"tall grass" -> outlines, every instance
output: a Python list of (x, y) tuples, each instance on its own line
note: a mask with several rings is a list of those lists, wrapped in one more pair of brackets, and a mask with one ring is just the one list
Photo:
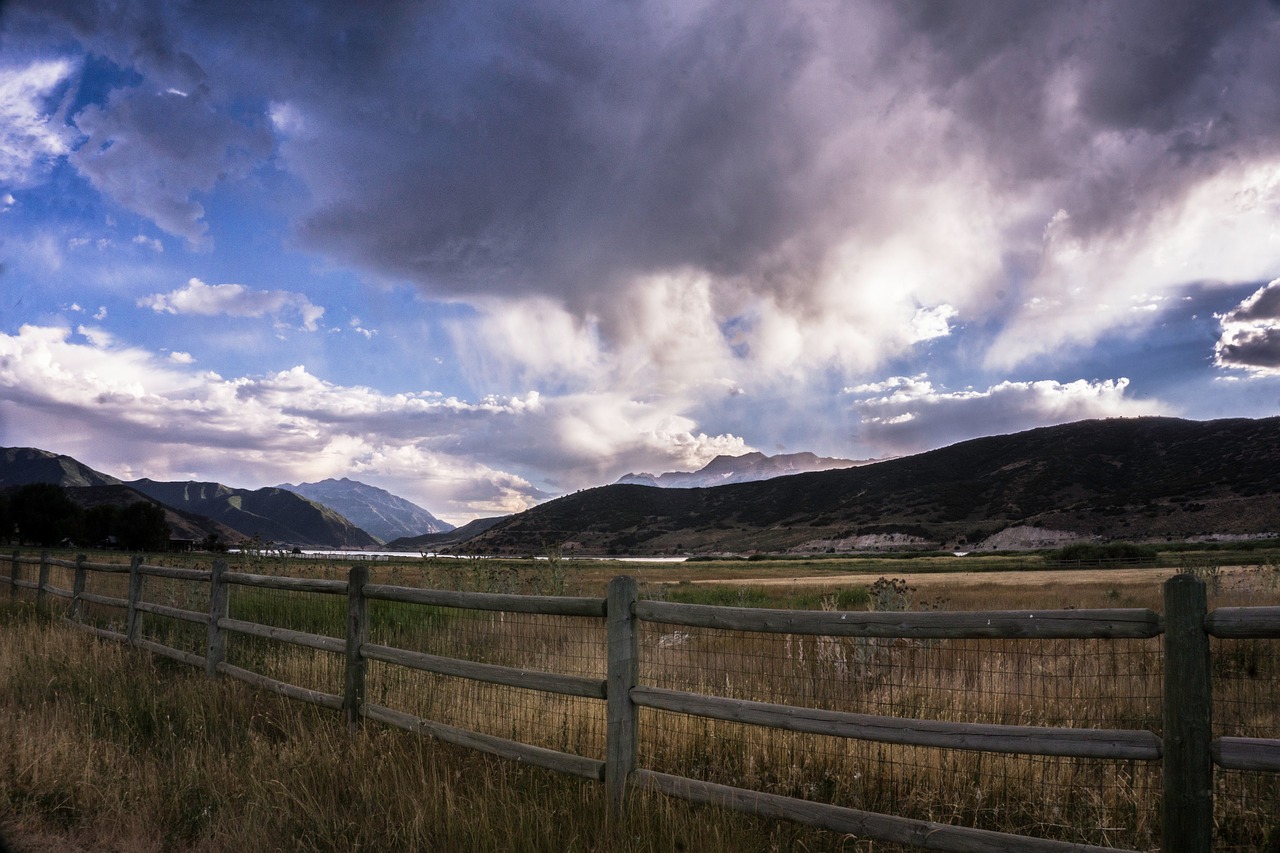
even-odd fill
[[(155, 849), (761, 850), (891, 849), (821, 832), (638, 795), (622, 821), (609, 823), (603, 788), (372, 725), (349, 737), (335, 715), (202, 674), (50, 623), (18, 605), (0, 615), (0, 712), (16, 722), (6, 735), (1, 793), (10, 806), (9, 829), (24, 836), (50, 834), (94, 848)], [(775, 636), (646, 625), (641, 641), (642, 683), (717, 695), (894, 716), (1008, 724), (1150, 729), (1159, 733), (1160, 641), (902, 641)], [(1132, 762), (1090, 762), (896, 746), (800, 735), (647, 710), (641, 714), (641, 766), (842, 805), (992, 829), (1147, 849), (1157, 844), (1158, 766)], [(370, 601), (371, 641), (417, 651), (546, 671), (603, 677), (604, 655), (600, 620), (536, 617)], [(603, 758), (603, 703), (420, 673), (373, 662), (369, 669), (368, 700), (433, 720), (582, 755)], [(1012, 587), (974, 582), (925, 594), (895, 581), (844, 589), (737, 588), (682, 584), (650, 586), (650, 594), (700, 603), (854, 609), (1148, 606), (1159, 609), (1158, 585), (1117, 587), (1103, 574), (1093, 587)], [(1275, 643), (1219, 644), (1215, 665), (1224, 689), (1215, 713), (1215, 733), (1274, 737), (1280, 728), (1280, 684)], [(234, 587), (230, 607), (236, 618), (342, 637), (346, 606), (341, 597)], [(1272, 776), (1220, 775), (1218, 834), (1240, 849), (1255, 849), (1270, 830), (1280, 798)], [(302, 687), (338, 693), (340, 657), (240, 635), (230, 641), (230, 661)], [(380, 568), (379, 581), (517, 592), (546, 591), (516, 567), (464, 577), (450, 564)], [(1214, 606), (1275, 601), (1271, 574), (1228, 573), (1210, 601)], [(145, 635), (198, 649), (204, 628), (147, 615)], [(149, 581), (146, 599), (200, 609), (200, 584)], [(101, 625), (121, 618), (115, 608), (97, 608), (88, 615)], [(551, 582), (568, 591), (576, 580), (564, 574)]]
[(502, 851), (788, 851), (841, 849), (841, 840), (830, 833), (701, 808), (660, 797), (637, 795), (624, 818), (612, 823), (602, 787), (371, 724), (352, 737), (335, 715), (226, 680), (212, 683), (189, 668), (92, 637), (35, 615), (31, 607), (5, 604), (0, 609), (0, 710), (6, 721), (0, 741), (0, 831), (17, 849), (152, 851), (392, 851), (415, 850)]

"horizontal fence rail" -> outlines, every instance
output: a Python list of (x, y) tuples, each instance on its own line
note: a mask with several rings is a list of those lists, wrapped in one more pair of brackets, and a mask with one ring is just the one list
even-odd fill
[(635, 687), (631, 692), (632, 701), (641, 706), (728, 721), (740, 722), (792, 731), (888, 743), (1028, 755), (1048, 755), (1157, 761), (1161, 756), (1161, 740), (1151, 732), (1132, 730), (1101, 730), (1061, 727), (1041, 727), (949, 722), (830, 711), (777, 704), (725, 698), (650, 687)]
[[(130, 564), (28, 557), (14, 552), (5, 578), (11, 599), (22, 590), (35, 591), (37, 608), (50, 613), (49, 596), (67, 600), (65, 621), (98, 637), (124, 643), (293, 699), (344, 713), (351, 728), (366, 719), (528, 764), (605, 783), (615, 810), (624, 808), (628, 791), (638, 789), (822, 827), (862, 838), (948, 851), (1099, 851), (1119, 849), (942, 824), (688, 778), (638, 766), (637, 720), (641, 709), (787, 732), (878, 743), (999, 754), (1160, 763), (1163, 788), (1163, 853), (1208, 850), (1212, 833), (1213, 769), (1280, 773), (1280, 737), (1209, 737), (1209, 639), (1280, 639), (1280, 607), (1228, 607), (1206, 612), (1203, 583), (1185, 574), (1165, 584), (1165, 615), (1137, 608), (968, 612), (841, 612), (736, 608), (639, 600), (634, 579), (615, 578), (605, 598), (532, 596), (446, 591), (370, 583), (368, 566), (354, 565), (345, 581), (283, 577), (231, 571), (219, 560), (210, 571), (149, 565), (135, 557)], [(1148, 730), (958, 722), (806, 707), (640, 684), (640, 625), (645, 622), (702, 629), (780, 634), (873, 644), (892, 640), (924, 644), (937, 640), (1142, 640), (1164, 636), (1163, 738)], [(401, 670), (605, 704), (604, 760), (468, 729), (368, 700), (366, 686), (369, 662)], [(597, 620), (607, 641), (594, 676), (474, 660), (370, 641), (371, 601), (385, 608), (408, 607), (409, 620), (452, 619), (454, 613), (496, 621), (512, 614)], [(322, 612), (346, 611), (337, 636), (232, 617), (228, 606), (231, 587), (345, 598)], [(232, 635), (293, 646), (332, 656), (342, 674), (333, 691), (306, 687), (227, 661), (228, 640)], [(141, 635), (143, 618), (196, 627), (204, 638), (199, 653)], [(145, 599), (146, 582), (196, 585), (203, 591), (202, 610)], [(127, 575), (127, 596), (86, 590), (89, 575)], [(85, 605), (104, 607), (121, 616), (105, 626), (86, 622)], [(53, 570), (73, 572), (71, 589), (52, 582)]]
[(637, 786), (691, 801), (721, 806), (756, 815), (785, 819), (838, 832), (854, 838), (865, 838), (927, 849), (963, 853), (1008, 853), (1013, 850), (1031, 853), (1139, 853), (1118, 848), (1072, 843), (898, 817), (803, 800), (645, 770), (636, 770)]

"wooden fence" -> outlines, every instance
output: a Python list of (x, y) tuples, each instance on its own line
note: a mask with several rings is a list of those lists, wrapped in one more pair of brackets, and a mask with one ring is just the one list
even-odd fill
[[(292, 698), (341, 712), (352, 729), (368, 719), (545, 768), (603, 782), (615, 809), (624, 808), (629, 790), (645, 789), (676, 797), (799, 822), (865, 838), (943, 851), (1112, 851), (1120, 849), (1016, 835), (847, 808), (662, 773), (637, 766), (637, 723), (641, 707), (796, 732), (889, 743), (1004, 753), (1156, 762), (1162, 768), (1162, 853), (1208, 853), (1212, 844), (1214, 768), (1280, 773), (1280, 738), (1212, 737), (1209, 637), (1280, 639), (1280, 607), (1230, 607), (1208, 612), (1204, 582), (1184, 574), (1164, 584), (1164, 616), (1147, 609), (957, 612), (833, 612), (735, 608), (640, 600), (635, 579), (615, 577), (605, 598), (531, 596), (455, 592), (370, 583), (368, 567), (356, 564), (345, 580), (289, 578), (230, 571), (221, 560), (208, 571), (152, 566), (135, 557), (129, 565), (13, 554), (7, 580), (11, 597), (32, 590), (39, 610), (52, 613), (51, 596), (68, 600), (64, 619), (84, 630), (204, 669), (210, 677), (229, 676)], [(906, 719), (726, 698), (639, 684), (639, 627), (641, 623), (798, 635), (925, 640), (943, 638), (1138, 639), (1164, 636), (1163, 738), (1144, 730), (1019, 726)], [(365, 683), (368, 660), (495, 684), (605, 701), (607, 710), (604, 761), (439, 723), (366, 701)], [(472, 610), (603, 619), (608, 637), (605, 678), (550, 673), (444, 657), (369, 642), (370, 600)], [(332, 637), (234, 619), (228, 615), (228, 589), (233, 585), (346, 597), (346, 637)], [(254, 636), (345, 656), (341, 692), (329, 693), (297, 686), (227, 663), (227, 642), (230, 634)], [(144, 613), (207, 626), (204, 656), (142, 638), (139, 626)], [(142, 593), (147, 577), (209, 584), (207, 613), (145, 601)], [(86, 592), (86, 578), (92, 572), (128, 574), (128, 596), (123, 598)], [(83, 623), (85, 603), (120, 608), (125, 614), (123, 632)], [(73, 571), (71, 590), (50, 584), (52, 567)], [(37, 567), (36, 579), (26, 577), (26, 566)]]

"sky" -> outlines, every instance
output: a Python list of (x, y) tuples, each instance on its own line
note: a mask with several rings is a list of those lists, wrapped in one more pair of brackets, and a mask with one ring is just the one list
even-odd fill
[(976, 437), (1092, 418), (1162, 415), (1199, 419), (1276, 416), (1280, 402), (1280, 4), (1259, 2), (1025, 2), (605, 0), (431, 2), (298, 0), (253, 4), (117, 0), (0, 0), (0, 446), (39, 446), (123, 479), (214, 480), (243, 489), (345, 476), (393, 491), (452, 523), (513, 512), (632, 473), (698, 469), (719, 454), (802, 452), (856, 460), (909, 454)]

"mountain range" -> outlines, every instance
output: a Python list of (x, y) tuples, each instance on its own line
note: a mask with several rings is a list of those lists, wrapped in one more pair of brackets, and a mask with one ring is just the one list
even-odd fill
[(667, 472), (657, 476), (647, 473), (629, 473), (620, 478), (616, 483), (671, 488), (704, 488), (735, 483), (759, 481), (793, 474), (844, 468), (868, 464), (871, 460), (859, 461), (835, 458), (826, 458), (807, 452), (769, 456), (757, 451), (737, 456), (720, 455), (696, 472)]
[(255, 490), (236, 489), (215, 482), (164, 482), (142, 479), (128, 484), (162, 504), (201, 515), (230, 527), (243, 535), (263, 542), (298, 547), (327, 548), (375, 548), (381, 543), (332, 509), (284, 489), (267, 487)]
[(1196, 422), (1169, 418), (1137, 418), (1087, 421), (971, 440), (930, 452), (849, 468), (701, 489), (661, 489), (621, 483), (583, 491), (511, 516), (465, 543), (466, 550), (480, 554), (540, 554), (549, 542), (558, 542), (566, 553), (643, 554), (740, 552), (837, 552), (880, 548), (975, 549), (1087, 539), (1163, 540), (1218, 536), (1273, 536), (1280, 532), (1280, 418)]
[[(1225, 536), (1263, 537), (1280, 535), (1280, 418), (1189, 421), (1167, 417), (1086, 421), (973, 440), (913, 456), (760, 480), (691, 488), (659, 488), (627, 482), (590, 489), (553, 500), (512, 516), (477, 520), (462, 527), (398, 537), (386, 543), (392, 550), (451, 550), (477, 554), (537, 555), (555, 547), (565, 554), (621, 555), (780, 552), (812, 553), (911, 548), (965, 550), (1052, 545), (1071, 540), (1165, 541)], [(135, 481), (128, 483), (93, 470), (71, 458), (31, 448), (0, 448), (0, 491), (38, 482), (58, 483), (81, 505), (146, 499), (162, 504), (176, 534), (195, 539), (216, 532), (228, 542), (249, 537), (305, 547), (375, 548), (381, 541), (327, 504), (293, 491), (318, 488), (365, 501), (367, 511), (380, 518), (405, 509), (416, 524), (446, 524), (391, 494), (347, 479), (285, 488), (235, 489), (216, 483)], [(742, 468), (760, 470), (769, 458), (760, 455)], [(732, 465), (711, 463), (712, 475), (724, 474)]]
[[(285, 488), (239, 489), (212, 482), (162, 482), (146, 479), (127, 482), (95, 470), (71, 457), (34, 448), (0, 448), (0, 491), (35, 483), (50, 483), (65, 487), (70, 498), (85, 508), (103, 504), (122, 506), (141, 500), (161, 505), (174, 537), (199, 541), (216, 534), (220, 540), (231, 545), (249, 539), (290, 547), (367, 549), (379, 547), (383, 542), (328, 505)], [(449, 527), (421, 508), (374, 487), (348, 480), (332, 482), (327, 489), (332, 498), (356, 514), (375, 514), (397, 529), (419, 533)], [(362, 497), (372, 505), (366, 510), (359, 505)]]

